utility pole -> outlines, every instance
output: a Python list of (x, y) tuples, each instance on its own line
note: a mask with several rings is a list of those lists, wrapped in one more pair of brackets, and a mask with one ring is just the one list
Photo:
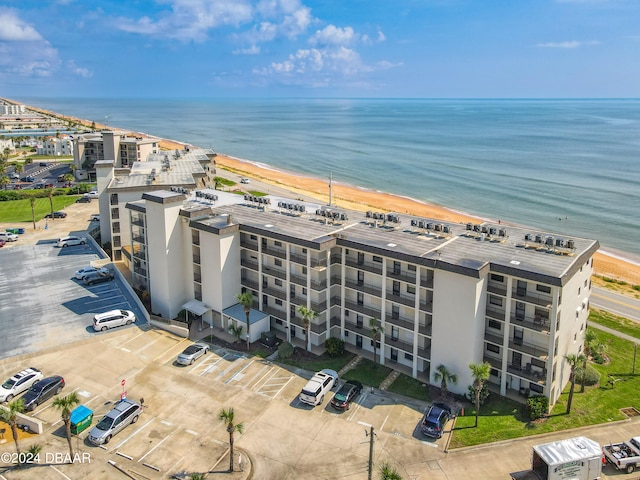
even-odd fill
[(369, 438), (370, 437), (369, 447), (369, 451), (368, 474), (368, 480), (372, 480), (373, 464), (374, 441), (374, 435), (375, 435), (373, 426), (370, 426), (370, 431), (368, 434)]

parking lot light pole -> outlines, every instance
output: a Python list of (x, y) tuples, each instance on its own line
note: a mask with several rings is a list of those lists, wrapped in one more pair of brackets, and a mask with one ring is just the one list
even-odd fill
[(369, 424), (364, 422), (358, 421), (357, 423), (364, 426), (369, 427), (369, 432), (365, 431), (365, 435), (369, 437), (369, 451), (368, 472), (368, 480), (372, 480), (373, 466), (374, 439), (375, 434), (373, 426)]

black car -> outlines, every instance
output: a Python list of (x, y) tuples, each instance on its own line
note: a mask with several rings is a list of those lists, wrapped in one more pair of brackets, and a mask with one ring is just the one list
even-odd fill
[(60, 211), (56, 211), (52, 213), (54, 214), (48, 213), (50, 214), (46, 214), (44, 218), (66, 218), (67, 216), (68, 215), (64, 212)]
[(35, 182), (35, 178), (31, 176), (26, 176), (20, 179), (22, 180), (20, 181), (25, 182)]
[(38, 381), (25, 393), (23, 397), (25, 411), (33, 411), (36, 407), (55, 395), (59, 394), (65, 385), (64, 377), (58, 376), (51, 376)]
[(87, 196), (82, 196), (84, 197), (79, 197), (76, 201), (76, 203), (91, 203), (91, 198)]
[(88, 285), (92, 285), (106, 282), (111, 281), (114, 277), (114, 273), (107, 268), (102, 268), (97, 271), (90, 273), (84, 276), (83, 279), (84, 284)]
[(344, 410), (348, 410), (352, 401), (354, 401), (361, 392), (364, 386), (358, 381), (350, 380), (342, 385), (331, 401), (331, 406), (336, 409)]
[(435, 438), (439, 438), (443, 435), (445, 425), (451, 416), (451, 408), (442, 403), (434, 403), (425, 414), (421, 423), (421, 430), (424, 435)]

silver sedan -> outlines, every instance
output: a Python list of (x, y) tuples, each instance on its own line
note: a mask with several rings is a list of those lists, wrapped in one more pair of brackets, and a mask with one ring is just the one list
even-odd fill
[(206, 354), (209, 349), (208, 345), (200, 343), (196, 343), (189, 346), (183, 352), (179, 354), (176, 360), (177, 363), (183, 365), (190, 365), (194, 363), (197, 359)]

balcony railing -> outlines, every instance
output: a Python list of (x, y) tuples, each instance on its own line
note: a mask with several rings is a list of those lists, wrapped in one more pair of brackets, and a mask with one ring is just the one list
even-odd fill
[(246, 287), (252, 290), (257, 291), (259, 290), (259, 283), (256, 281), (245, 278), (241, 279), (241, 284)]
[(245, 240), (241, 240), (241, 247), (250, 250), (258, 252), (258, 243), (254, 241)]
[(540, 359), (547, 360), (549, 353), (548, 349), (535, 345), (523, 342), (519, 340), (515, 340), (514, 338), (509, 338), (509, 348), (518, 351), (523, 352), (533, 357)]
[(430, 360), (430, 353), (431, 349), (429, 345), (429, 347), (420, 347), (419, 345), (418, 350), (418, 356), (419, 356), (428, 360)]
[(361, 292), (367, 293), (377, 297), (382, 297), (382, 291), (381, 287), (378, 287), (374, 285), (362, 282), (359, 282), (355, 280), (346, 278), (345, 281), (345, 286), (354, 290)]
[(139, 243), (146, 244), (144, 236), (140, 235), (133, 235), (132, 237), (133, 241)]
[(488, 317), (504, 322), (505, 318), (505, 310), (488, 306), (487, 306), (485, 314)]
[(194, 273), (193, 278), (194, 282), (201, 283), (201, 275), (196, 273)]
[(132, 217), (131, 222), (134, 225), (144, 227), (144, 219), (141, 217)]
[(549, 319), (542, 317), (532, 317), (528, 316), (512, 315), (510, 321), (511, 323), (529, 329), (549, 335), (549, 331), (550, 327), (549, 323)]
[(399, 339), (393, 339), (391, 335), (385, 335), (385, 344), (402, 350), (408, 353), (413, 354), (413, 344)]
[(286, 293), (283, 291), (276, 288), (271, 287), (263, 285), (262, 292), (266, 294), (282, 300), (286, 300)]
[(262, 307), (262, 311), (269, 314), (274, 316), (284, 321), (286, 321), (286, 313), (284, 309), (284, 307), (280, 307), (275, 305), (265, 305)]
[(506, 296), (507, 292), (507, 290), (506, 286), (502, 285), (498, 285), (489, 283), (487, 287), (487, 291), (490, 293), (502, 296)]
[(497, 345), (502, 346), (504, 340), (502, 335), (496, 334), (492, 332), (485, 330), (485, 340)]
[[(369, 338), (371, 337), (371, 330), (366, 326), (364, 324), (360, 325), (348, 319), (345, 319), (345, 328), (355, 333), (363, 336)], [(367, 324), (368, 326), (368, 321)]]
[(310, 301), (310, 305), (312, 310), (317, 313), (320, 313), (326, 310), (327, 306), (327, 302), (325, 301), (320, 302)]
[(418, 333), (423, 335), (430, 336), (432, 335), (432, 324), (430, 323), (426, 325), (420, 324), (419, 323), (418, 329)]
[(311, 267), (314, 268), (323, 267), (327, 267), (327, 259), (325, 258), (317, 258), (311, 257), (310, 262)]
[(257, 260), (246, 258), (241, 258), (241, 266), (248, 268), (254, 271), (258, 271), (258, 264)]
[(346, 258), (346, 265), (360, 270), (364, 270), (375, 274), (382, 275), (382, 265), (377, 263), (364, 262), (360, 263), (355, 259), (351, 258)]
[(483, 361), (486, 362), (490, 363), (492, 367), (498, 370), (502, 370), (502, 363), (500, 359), (492, 356), (490, 356), (485, 353), (483, 357)]
[(345, 300), (345, 306), (347, 309), (355, 311), (363, 314), (370, 318), (370, 317), (374, 317), (379, 318), (380, 316), (380, 310), (369, 307), (363, 304), (359, 304), (356, 302), (349, 300)]
[(533, 304), (547, 308), (551, 308), (553, 301), (550, 295), (545, 293), (534, 293), (527, 289), (525, 294), (523, 296), (522, 293), (517, 287), (512, 289), (512, 299), (516, 301), (525, 302)]
[(263, 266), (262, 272), (265, 274), (276, 277), (280, 279), (286, 279), (286, 272), (281, 269), (277, 267), (271, 267)]
[(431, 301), (427, 302), (423, 302), (421, 299), (419, 306), (420, 310), (426, 312), (430, 314), (433, 313), (433, 302)]
[(416, 280), (416, 276), (415, 272), (403, 272), (402, 270), (398, 271), (392, 268), (387, 270), (387, 277), (391, 278), (391, 279), (403, 281), (408, 283), (415, 284)]
[(193, 259), (193, 263), (200, 264), (200, 256), (198, 255), (193, 255), (192, 258)]
[(539, 384), (543, 386), (546, 382), (547, 369), (542, 370), (538, 369), (527, 364), (527, 366), (523, 366), (515, 364), (509, 364), (507, 368), (508, 372), (526, 379)]
[(387, 313), (387, 316), (385, 318), (385, 322), (404, 328), (411, 331), (414, 331), (415, 325), (414, 321), (408, 319), (404, 317)]
[(267, 254), (276, 257), (283, 259), (287, 258), (286, 257), (286, 251), (283, 249), (267, 246), (268, 247), (263, 246), (262, 251), (263, 254)]
[(393, 302), (402, 304), (409, 307), (415, 307), (415, 295), (410, 297), (402, 295), (396, 292), (397, 293), (387, 291), (387, 295), (386, 299)]
[(290, 253), (290, 261), (303, 265), (307, 265), (307, 254)]

